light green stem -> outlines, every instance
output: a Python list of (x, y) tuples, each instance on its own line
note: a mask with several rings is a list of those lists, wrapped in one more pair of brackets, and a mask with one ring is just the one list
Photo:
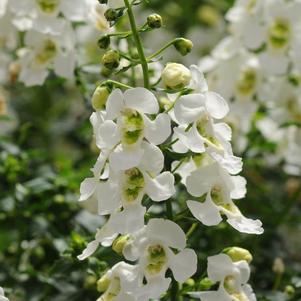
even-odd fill
[(176, 40), (175, 38), (174, 40), (173, 40), (169, 42), (161, 48), (156, 52), (150, 56), (148, 58), (147, 56), (147, 61), (150, 61), (151, 60), (160, 54), (169, 47), (173, 45)]
[(134, 40), (137, 48), (138, 54), (140, 58), (142, 68), (143, 72), (144, 82), (144, 87), (148, 89), (149, 89), (149, 82), (148, 65), (146, 57), (144, 53), (143, 45), (142, 44), (137, 28), (134, 14), (132, 8), (131, 3), (130, 5), (129, 0), (124, 0), (125, 5), (127, 8), (128, 15)]

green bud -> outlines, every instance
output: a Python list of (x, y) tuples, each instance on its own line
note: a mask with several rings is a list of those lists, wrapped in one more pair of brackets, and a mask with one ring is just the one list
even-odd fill
[(287, 285), (285, 288), (284, 292), (290, 297), (294, 296), (295, 292), (295, 288), (291, 285)]
[(88, 289), (94, 289), (96, 282), (97, 278), (93, 275), (90, 275), (86, 277), (84, 283), (84, 287)]
[(185, 281), (184, 285), (186, 285), (190, 287), (194, 287), (195, 283), (194, 279), (190, 278), (186, 281)]
[(106, 10), (105, 14), (104, 14), (107, 21), (112, 22), (116, 21), (118, 19), (119, 15), (117, 10), (109, 8), (110, 9)]
[(121, 236), (120, 236), (116, 239), (115, 239), (113, 243), (112, 248), (117, 254), (121, 255), (125, 246), (127, 243), (129, 239), (129, 236), (127, 235), (123, 235)]
[(105, 292), (108, 288), (110, 284), (110, 279), (106, 276), (108, 275), (105, 275), (101, 277), (97, 282), (97, 289), (100, 293)]
[(249, 263), (253, 260), (253, 258), (251, 254), (248, 250), (238, 247), (230, 247), (223, 250), (223, 253), (227, 254), (234, 262), (245, 260), (246, 261)]
[(105, 77), (110, 77), (112, 73), (112, 70), (107, 68), (104, 66), (103, 67), (101, 70), (101, 75)]
[(152, 14), (147, 17), (147, 24), (150, 28), (154, 29), (162, 27), (162, 17), (160, 15), (156, 14)]
[(94, 110), (100, 110), (105, 108), (106, 102), (110, 93), (107, 87), (103, 86), (100, 86), (96, 88), (92, 97), (92, 105)]
[(120, 55), (118, 51), (114, 50), (109, 50), (103, 55), (102, 60), (102, 64), (107, 68), (111, 70), (116, 68), (119, 66), (120, 60)]
[(98, 40), (98, 45), (100, 49), (107, 49), (109, 47), (110, 43), (110, 36), (106, 35), (105, 35)]
[(174, 45), (176, 49), (180, 54), (184, 56), (191, 52), (193, 45), (192, 41), (184, 38), (178, 38), (174, 43)]
[(201, 291), (205, 291), (210, 289), (215, 283), (216, 282), (214, 282), (207, 277), (205, 278), (203, 278), (199, 283), (199, 287)]

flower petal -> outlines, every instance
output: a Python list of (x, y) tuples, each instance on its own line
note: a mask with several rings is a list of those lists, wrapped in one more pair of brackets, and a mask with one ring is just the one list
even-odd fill
[(155, 178), (151, 178), (149, 175), (145, 174), (144, 176), (146, 183), (145, 190), (148, 196), (154, 201), (159, 202), (165, 200), (166, 200), (172, 196), (175, 192), (174, 181), (174, 177), (172, 173), (168, 172), (163, 172), (163, 173), (159, 175)]
[(99, 242), (96, 240), (93, 241), (89, 243), (88, 243), (87, 247), (83, 250), (82, 254), (81, 254), (76, 257), (80, 260), (83, 260), (87, 258), (93, 254), (97, 249), (99, 245)]
[(183, 250), (185, 248), (186, 242), (186, 238), (185, 234), (181, 228), (180, 226), (173, 222), (172, 221), (158, 218), (154, 218), (149, 221), (149, 222), (146, 229), (147, 232), (149, 237), (162, 241), (165, 244), (170, 247), (175, 248), (179, 250)]
[(124, 97), (121, 90), (119, 89), (115, 89), (109, 96), (106, 103), (106, 113), (107, 111), (106, 119), (111, 120), (113, 120), (119, 116), (121, 111), (124, 106)]
[(253, 234), (261, 234), (265, 231), (264, 230), (262, 227), (262, 223), (259, 219), (255, 220), (247, 218), (242, 215), (240, 216), (232, 217), (228, 217), (227, 222), (235, 229), (242, 233)]
[(126, 170), (139, 165), (143, 156), (144, 150), (138, 147), (134, 148), (125, 148), (121, 145), (118, 145), (109, 157), (110, 159), (111, 168), (115, 171)]
[(208, 258), (208, 270), (207, 268), (209, 278), (214, 281), (224, 281), (224, 278), (228, 275), (236, 274), (235, 273), (235, 266), (229, 256), (225, 254), (217, 254), (219, 255), (212, 256)]
[(164, 156), (160, 148), (150, 143), (144, 141), (143, 143), (142, 141), (142, 147), (144, 151), (144, 152), (143, 156), (139, 165), (139, 169), (146, 171), (151, 174), (156, 175), (160, 173), (164, 166)]
[(179, 282), (182, 283), (184, 282), (197, 272), (197, 256), (194, 250), (190, 249), (184, 249), (183, 251), (175, 255), (173, 253), (169, 259), (169, 261), (170, 267), (173, 273), (174, 278)]
[(180, 97), (176, 103), (175, 102), (174, 111), (176, 119), (181, 123), (179, 124), (185, 124), (185, 125), (196, 121), (201, 113), (204, 112), (205, 108), (205, 103), (206, 99), (204, 94), (196, 93), (198, 94), (191, 94)]
[(154, 94), (145, 88), (137, 87), (138, 88), (129, 89), (125, 91), (124, 96), (126, 106), (134, 109), (140, 112), (148, 114), (155, 114), (159, 111), (159, 107), (158, 102)]
[(222, 220), (218, 207), (213, 203), (211, 199), (208, 199), (203, 203), (195, 201), (189, 200), (186, 202), (188, 207), (190, 210), (193, 216), (205, 225), (210, 226), (218, 225)]
[(174, 129), (174, 132), (176, 136), (177, 136), (179, 140), (185, 147), (193, 152), (197, 153), (201, 153), (205, 152), (205, 147), (203, 138), (200, 136), (198, 132), (195, 124), (193, 124), (193, 126), (187, 131), (186, 131), (184, 126), (181, 126)]
[(79, 201), (84, 201), (91, 197), (94, 192), (95, 192), (96, 186), (98, 182), (96, 178), (87, 178), (81, 183), (80, 188), (80, 196)]
[(158, 145), (162, 143), (170, 136), (171, 132), (171, 123), (169, 115), (165, 114), (166, 113), (162, 113), (158, 115), (154, 121), (151, 120), (145, 116), (144, 117), (145, 128), (144, 131), (145, 138), (150, 142), (156, 145)]
[(221, 119), (225, 117), (228, 113), (229, 112), (229, 108), (228, 104), (224, 98), (223, 98), (218, 94), (214, 92), (207, 92), (206, 95), (206, 108), (213, 118), (217, 119)]

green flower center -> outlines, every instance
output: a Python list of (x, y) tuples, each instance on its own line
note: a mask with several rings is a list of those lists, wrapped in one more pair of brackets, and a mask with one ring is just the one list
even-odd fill
[(114, 277), (110, 282), (110, 284), (106, 292), (101, 296), (100, 300), (103, 301), (110, 301), (114, 299), (114, 298), (118, 296), (121, 290), (120, 278), (118, 277)]
[(57, 8), (60, 2), (60, 0), (36, 0), (38, 5), (42, 12), (47, 13), (53, 13)]
[(220, 205), (224, 205), (223, 189), (222, 188), (220, 185), (216, 185), (212, 188), (211, 193), (211, 197), (214, 203), (219, 206)]
[(132, 203), (136, 201), (143, 189), (145, 185), (145, 181), (143, 175), (139, 169), (137, 168), (133, 168), (128, 170), (127, 169), (124, 173), (123, 186), (123, 194), (124, 198), (128, 203)]
[(141, 115), (138, 111), (131, 109), (125, 109), (123, 112), (121, 119), (122, 127), (122, 143), (126, 145), (132, 145), (138, 142), (143, 136), (144, 123), (143, 119)]
[(235, 285), (236, 284), (235, 277), (233, 275), (230, 275), (226, 276), (226, 277), (224, 281), (224, 287), (227, 292), (232, 295), (232, 294), (236, 294), (237, 293), (237, 289)]
[(151, 275), (155, 275), (161, 272), (167, 261), (167, 258), (166, 253), (164, 249), (161, 245), (152, 245), (148, 247), (147, 251), (148, 257), (147, 255), (148, 263), (148, 264), (146, 268), (147, 272)]
[(45, 40), (42, 48), (37, 54), (35, 59), (38, 64), (44, 64), (51, 60), (56, 56), (57, 52), (57, 47), (54, 41), (53, 41), (49, 39)]
[(290, 25), (288, 21), (284, 19), (276, 19), (272, 24), (269, 29), (269, 42), (272, 47), (276, 49), (282, 49), (287, 46), (290, 40), (291, 34), (291, 29)]
[(257, 0), (249, 0), (247, 4), (246, 9), (248, 13), (252, 13), (254, 8), (255, 8), (256, 4), (257, 4)]
[(248, 68), (242, 72), (237, 83), (237, 91), (242, 95), (248, 95), (252, 93), (255, 89), (257, 84), (257, 75), (256, 70), (255, 70), (252, 68)]

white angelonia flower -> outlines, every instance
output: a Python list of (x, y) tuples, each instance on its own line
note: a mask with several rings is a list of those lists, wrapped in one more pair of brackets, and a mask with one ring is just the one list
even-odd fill
[[(124, 248), (123, 253), (127, 260), (139, 262), (140, 273), (145, 277), (147, 283), (143, 290), (150, 294), (149, 298), (158, 298), (161, 294), (167, 290), (171, 279), (165, 277), (167, 269), (171, 269), (174, 277), (178, 282), (183, 283), (197, 271), (197, 256), (193, 250), (185, 248), (186, 244), (186, 236), (182, 229), (175, 223), (169, 220), (154, 218), (149, 221), (147, 225), (132, 237)], [(172, 249), (177, 249), (176, 255)], [(154, 288), (153, 292), (150, 288)]]
[(225, 254), (219, 254), (208, 258), (208, 276), (211, 280), (215, 282), (219, 282), (219, 287), (217, 291), (210, 291), (190, 293), (192, 297), (200, 298), (201, 301), (256, 301), (256, 297), (250, 285), (247, 284), (250, 276), (250, 268), (247, 262), (243, 260), (235, 262), (233, 262), (229, 256)]
[(108, 8), (108, 6), (104, 4), (100, 4), (98, 0), (87, 0), (89, 9), (88, 14), (88, 19), (94, 26), (97, 30), (101, 32), (105, 32), (109, 31), (110, 27), (109, 23), (106, 19), (104, 14)]
[(140, 206), (144, 195), (157, 202), (163, 201), (169, 198), (175, 193), (174, 182), (174, 176), (169, 172), (160, 173), (164, 165), (164, 157), (160, 149), (156, 146), (143, 141), (141, 145), (143, 152), (140, 164), (132, 168), (116, 172), (110, 169), (107, 178), (101, 171), (104, 169), (107, 156), (104, 154), (100, 156), (93, 170), (94, 177), (85, 179), (81, 184), (80, 193), (81, 191), (80, 201), (86, 201), (93, 196), (98, 202), (98, 213), (102, 215), (110, 214), (123, 207), (123, 215), (134, 207)]
[[(138, 165), (143, 155), (143, 149), (140, 147), (144, 139), (152, 144), (157, 145), (161, 144), (169, 137), (171, 132), (170, 119), (167, 113), (159, 113), (159, 106), (156, 97), (148, 90), (144, 88), (132, 88), (123, 93), (118, 89), (114, 90), (109, 97), (106, 104), (106, 120), (101, 124), (97, 130), (96, 141), (97, 146), (101, 149), (108, 149), (112, 150), (109, 160), (111, 168), (116, 171), (129, 169)], [(147, 115), (153, 115), (157, 114), (154, 120), (150, 119)]]
[(59, 76), (66, 78), (73, 78), (73, 73), (75, 66), (75, 56), (73, 36), (72, 30), (66, 22), (62, 34), (60, 35), (43, 34), (36, 31), (28, 31), (25, 36), (25, 41), (26, 47), (20, 51), (20, 57), (19, 59), (21, 67), (20, 79), (26, 86), (41, 85), (45, 80), (49, 72), (48, 68), (53, 68), (55, 73)]
[(5, 297), (3, 288), (1, 286), (0, 289), (0, 301), (9, 301), (9, 299)]
[[(22, 4), (17, 0), (9, 0), (9, 4), (11, 9), (15, 16), (15, 24), (19, 30), (27, 30), (33, 27), (36, 31), (40, 29), (40, 24), (44, 24), (44, 26), (53, 24), (54, 20), (61, 13), (69, 20), (75, 22), (82, 21), (86, 21), (88, 4), (86, 0), (22, 0)], [(38, 21), (36, 25), (36, 21)]]
[(262, 224), (259, 220), (254, 220), (244, 217), (238, 208), (233, 202), (232, 199), (240, 199), (244, 197), (246, 193), (246, 180), (240, 176), (230, 176), (224, 169), (220, 167), (218, 163), (214, 163), (202, 167), (193, 172), (186, 180), (187, 191), (193, 196), (198, 198), (198, 200), (188, 200), (187, 205), (194, 217), (201, 221), (204, 224), (208, 226), (218, 225), (222, 220), (222, 214), (227, 217), (227, 221), (232, 227), (241, 232), (252, 234), (259, 234), (263, 233)]
[(195, 153), (204, 153), (207, 147), (212, 147), (219, 151), (223, 149), (222, 145), (227, 143), (231, 137), (231, 130), (225, 123), (214, 124), (213, 119), (221, 119), (225, 117), (229, 110), (227, 102), (218, 94), (214, 92), (208, 91), (208, 87), (204, 75), (194, 68), (195, 75), (192, 80), (191, 85), (197, 93), (181, 96), (176, 102), (174, 106), (174, 112), (176, 120), (179, 122), (180, 126), (174, 129), (176, 136), (185, 147)]
[(140, 283), (140, 279), (138, 277), (138, 267), (130, 265), (124, 262), (119, 262), (106, 273), (98, 282), (98, 288), (104, 291), (100, 298), (97, 299), (97, 301), (134, 301), (138, 299), (135, 296), (135, 291)]

